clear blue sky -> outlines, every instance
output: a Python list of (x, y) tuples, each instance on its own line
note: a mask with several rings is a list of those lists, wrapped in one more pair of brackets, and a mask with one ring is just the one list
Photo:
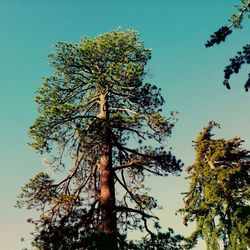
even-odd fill
[[(249, 117), (250, 93), (244, 92), (243, 87), (248, 71), (244, 68), (238, 76), (233, 78), (231, 92), (222, 86), (223, 70), (230, 57), (248, 41), (250, 37), (248, 20), (246, 20), (244, 29), (234, 32), (224, 45), (205, 50), (204, 44), (211, 33), (226, 22), (230, 14), (234, 12), (234, 5), (238, 0), (183, 1), (169, 0), (108, 0), (104, 1), (98, 0), (52, 0), (35, 1), (31, 0), (0, 0), (0, 150), (1, 154), (0, 161), (1, 176), (0, 187), (0, 250), (19, 250), (28, 244), (28, 240), (23, 243), (19, 242), (21, 237), (29, 238), (28, 227), (25, 221), (30, 215), (29, 211), (15, 209), (14, 204), (21, 187), (36, 173), (44, 170), (41, 163), (42, 157), (34, 153), (27, 145), (28, 140), (27, 131), (36, 116), (34, 108), (34, 93), (40, 85), (42, 76), (48, 75), (50, 71), (47, 61), (47, 55), (57, 41), (68, 41), (77, 42), (84, 34), (92, 38), (97, 35), (115, 29), (119, 26), (123, 29), (135, 29), (140, 33), (146, 47), (152, 48), (153, 56), (149, 66), (152, 77), (150, 80), (162, 88), (166, 103), (165, 110), (166, 114), (172, 110), (179, 111), (179, 120), (174, 130), (170, 143), (177, 155), (187, 164), (193, 163), (194, 155), (191, 145), (197, 134), (210, 119), (220, 122), (222, 129), (216, 132), (218, 136), (227, 138), (237, 135), (242, 137), (246, 141), (245, 145), (250, 149)], [(174, 213), (182, 204), (182, 198), (180, 192), (186, 191), (186, 185), (182, 178), (171, 177), (166, 179), (150, 179), (149, 183), (163, 209), (158, 213), (161, 217), (161, 223), (164, 227), (173, 226), (178, 233), (187, 233), (191, 230), (182, 225), (181, 217), (175, 217)]]

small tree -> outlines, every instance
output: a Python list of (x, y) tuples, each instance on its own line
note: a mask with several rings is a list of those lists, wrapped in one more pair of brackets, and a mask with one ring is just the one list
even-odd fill
[(248, 249), (250, 242), (250, 225), (249, 186), (250, 152), (242, 148), (242, 141), (238, 136), (228, 140), (222, 139), (212, 139), (211, 131), (214, 127), (218, 127), (218, 124), (211, 122), (198, 136), (194, 146), (196, 151), (195, 163), (186, 168), (190, 182), (189, 190), (184, 197), (185, 206), (181, 211), (185, 214), (184, 221), (185, 226), (190, 222), (196, 221), (196, 229), (188, 239), (190, 248), (195, 245), (199, 237), (205, 240), (207, 245), (207, 249), (215, 250), (219, 248), (220, 240), (224, 245), (224, 249)]
[(160, 229), (158, 225), (156, 225), (157, 233), (156, 235), (151, 234), (151, 237), (146, 237), (142, 240), (138, 241), (134, 241), (130, 242), (124, 250), (128, 249), (129, 250), (175, 250), (179, 250), (183, 249), (183, 243), (185, 242), (185, 238), (183, 236), (179, 235), (175, 235), (173, 229), (169, 228), (168, 227), (168, 232), (164, 233), (159, 230)]
[[(162, 176), (180, 171), (181, 163), (170, 152), (166, 152), (164, 148), (165, 139), (170, 135), (175, 119), (174, 112), (168, 120), (160, 114), (164, 101), (157, 87), (149, 83), (143, 83), (146, 71), (145, 67), (151, 56), (151, 50), (144, 47), (135, 31), (128, 30), (124, 32), (114, 31), (101, 35), (92, 40), (85, 37), (78, 43), (69, 43), (59, 42), (49, 57), (50, 63), (54, 68), (52, 76), (45, 78), (43, 83), (36, 96), (37, 109), (40, 115), (30, 129), (29, 133), (33, 140), (30, 145), (37, 151), (41, 153), (52, 153), (49, 163), (55, 170), (65, 166), (65, 160), (69, 162), (69, 156), (74, 163), (67, 176), (60, 181), (55, 182), (46, 173), (40, 173), (24, 187), (17, 203), (19, 207), (26, 205), (30, 208), (37, 208), (42, 214), (39, 220), (30, 220), (37, 225), (33, 244), (41, 249), (108, 249), (113, 250), (118, 248), (118, 242), (127, 229), (138, 229), (145, 230), (151, 234), (147, 222), (149, 218), (158, 219), (150, 211), (158, 206), (156, 200), (149, 195), (143, 184), (145, 173)], [(158, 143), (159, 147), (147, 146), (153, 143)]]

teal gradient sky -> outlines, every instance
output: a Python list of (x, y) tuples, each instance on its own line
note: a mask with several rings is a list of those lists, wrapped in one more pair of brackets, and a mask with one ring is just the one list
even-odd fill
[[(233, 6), (238, 0), (183, 1), (169, 0), (104, 0), (45, 0), (41, 1), (27, 0), (0, 0), (0, 154), (0, 180), (0, 250), (19, 250), (29, 245), (29, 227), (25, 221), (32, 214), (28, 211), (15, 209), (14, 204), (21, 187), (35, 174), (45, 170), (41, 162), (43, 157), (37, 155), (27, 146), (28, 138), (27, 131), (37, 115), (34, 106), (34, 93), (40, 85), (42, 77), (48, 75), (51, 70), (47, 63), (47, 55), (52, 49), (54, 44), (59, 41), (77, 42), (84, 34), (92, 38), (101, 33), (108, 32), (120, 26), (122, 30), (129, 29), (134, 29), (138, 31), (146, 47), (153, 48), (152, 59), (149, 65), (151, 82), (161, 87), (166, 103), (164, 111), (166, 115), (173, 110), (179, 112), (179, 119), (169, 142), (177, 156), (181, 158), (185, 164), (190, 164), (194, 159), (194, 153), (191, 145), (199, 131), (211, 120), (220, 121), (222, 129), (215, 132), (217, 136), (226, 137), (240, 136), (246, 141), (245, 146), (250, 149), (250, 117), (249, 113), (250, 103), (250, 93), (246, 93), (243, 88), (248, 72), (245, 66), (232, 81), (232, 90), (229, 91), (222, 86), (224, 66), (228, 64), (228, 59), (234, 55), (250, 39), (249, 26), (249, 21), (244, 22), (244, 28), (235, 32), (228, 38), (226, 43), (207, 50), (204, 45), (210, 34), (222, 25), (226, 24), (228, 17), (235, 11)], [(182, 198), (180, 192), (186, 191), (187, 186), (182, 177), (171, 177), (167, 178), (151, 178), (148, 182), (163, 209), (155, 213), (161, 216), (161, 224), (165, 227), (174, 227), (177, 233), (187, 234), (192, 229), (183, 227), (181, 217), (173, 215), (175, 211), (182, 206)], [(19, 242), (21, 237), (28, 238), (23, 243)], [(199, 245), (196, 249), (204, 249)]]

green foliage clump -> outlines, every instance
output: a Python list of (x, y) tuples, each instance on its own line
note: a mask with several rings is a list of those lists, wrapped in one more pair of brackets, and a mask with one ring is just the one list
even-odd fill
[(180, 210), (184, 215), (184, 223), (186, 226), (190, 222), (195, 222), (197, 227), (188, 239), (187, 247), (193, 247), (197, 243), (198, 237), (204, 239), (207, 245), (207, 249), (219, 249), (220, 242), (224, 244), (224, 249), (247, 249), (250, 245), (249, 239), (250, 235), (250, 205), (249, 207), (250, 185), (249, 173), (250, 165), (250, 152), (242, 148), (243, 141), (238, 137), (226, 140), (224, 139), (213, 139), (213, 134), (211, 134), (211, 130), (219, 125), (211, 121), (208, 126), (200, 133), (195, 142), (196, 157), (194, 164), (186, 168), (190, 182), (189, 190), (184, 197), (185, 204), (184, 208)]

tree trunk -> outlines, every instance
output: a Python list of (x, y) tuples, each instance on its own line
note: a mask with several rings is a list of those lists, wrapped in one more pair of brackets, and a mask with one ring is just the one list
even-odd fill
[(112, 168), (112, 147), (110, 144), (110, 131), (108, 122), (109, 118), (107, 97), (106, 94), (100, 94), (100, 109), (99, 113), (98, 118), (102, 120), (102, 131), (103, 135), (102, 154), (98, 162), (98, 166), (100, 177), (100, 203), (101, 209), (102, 229), (102, 238), (100, 248), (102, 250), (118, 250), (117, 237), (117, 226), (115, 206), (115, 195), (114, 180), (114, 176)]

